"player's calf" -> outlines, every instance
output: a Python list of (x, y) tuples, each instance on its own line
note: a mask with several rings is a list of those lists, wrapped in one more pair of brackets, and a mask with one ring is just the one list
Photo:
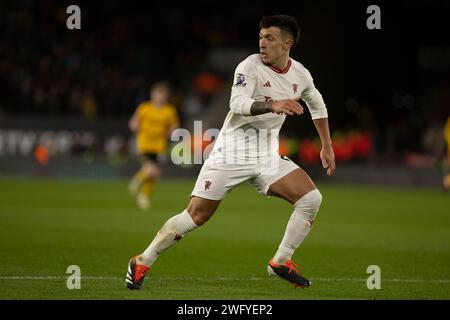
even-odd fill
[(193, 220), (188, 212), (185, 210), (181, 213), (174, 216), (168, 220), (166, 222), (159, 231), (147, 249), (142, 254), (137, 257), (138, 261), (147, 266), (151, 266), (160, 254), (183, 238), (185, 234), (197, 228), (198, 226)]
[(198, 197), (192, 197), (188, 206), (187, 210), (198, 227), (205, 224), (211, 217), (215, 212), (221, 200), (211, 200)]
[(320, 206), (322, 199), (321, 193), (316, 189), (314, 189), (295, 202), (294, 207), (294, 211), (291, 216), (286, 228), (285, 234), (273, 259), (275, 263), (282, 264), (291, 259), (295, 251), (300, 245), (309, 233), (312, 227), (315, 218)]

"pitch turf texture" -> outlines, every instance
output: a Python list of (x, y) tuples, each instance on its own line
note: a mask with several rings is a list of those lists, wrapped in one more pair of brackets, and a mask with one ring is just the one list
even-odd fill
[[(161, 181), (154, 196), (152, 210), (141, 211), (135, 207), (134, 199), (127, 194), (127, 181), (2, 178), (0, 182), (0, 299), (450, 299), (450, 195), (445, 195), (438, 189), (395, 188), (318, 184), (324, 199), (312, 231), (294, 257), (294, 261), (303, 266), (303, 274), (313, 281), (312, 288), (295, 290), (288, 282), (268, 277), (266, 270), (267, 263), (277, 249), (292, 210), (290, 205), (279, 199), (262, 197), (249, 186), (243, 185), (233, 191), (222, 203), (215, 215), (206, 225), (187, 235), (182, 241), (160, 256), (147, 278), (141, 291), (130, 291), (124, 287), (124, 278), (129, 258), (144, 249), (166, 219), (185, 208), (193, 184), (191, 180)], [(78, 265), (81, 269), (81, 290), (68, 290), (66, 286), (66, 270), (69, 265)], [(368, 265), (378, 265), (381, 269), (381, 290), (369, 290), (366, 285)]]

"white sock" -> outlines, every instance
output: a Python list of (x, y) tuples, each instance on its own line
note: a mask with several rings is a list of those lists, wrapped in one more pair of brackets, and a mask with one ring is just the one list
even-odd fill
[(312, 227), (312, 224), (319, 209), (322, 197), (319, 191), (316, 189), (301, 197), (294, 205), (295, 209), (289, 220), (284, 236), (274, 257), (273, 261), (278, 264), (284, 264), (287, 260), (291, 260), (293, 254), (309, 233)]
[(138, 257), (138, 261), (143, 264), (150, 266), (154, 263), (158, 256), (164, 251), (176, 243), (187, 233), (193, 230), (198, 227), (193, 220), (189, 213), (185, 209), (183, 212), (170, 218), (162, 227), (146, 250)]

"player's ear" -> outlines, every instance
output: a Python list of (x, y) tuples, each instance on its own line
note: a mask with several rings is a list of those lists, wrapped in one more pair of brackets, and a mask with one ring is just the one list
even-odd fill
[(291, 49), (293, 45), (293, 40), (291, 38), (287, 38), (285, 42), (285, 45), (287, 49)]

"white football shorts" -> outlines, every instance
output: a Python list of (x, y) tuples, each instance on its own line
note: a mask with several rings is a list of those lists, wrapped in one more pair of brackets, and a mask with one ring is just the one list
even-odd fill
[(266, 195), (270, 186), (277, 181), (299, 167), (298, 165), (286, 157), (277, 156), (264, 163), (242, 164), (232, 164), (216, 163), (209, 158), (204, 162), (191, 195), (212, 200), (221, 200), (235, 187), (244, 182), (248, 182), (261, 194)]

